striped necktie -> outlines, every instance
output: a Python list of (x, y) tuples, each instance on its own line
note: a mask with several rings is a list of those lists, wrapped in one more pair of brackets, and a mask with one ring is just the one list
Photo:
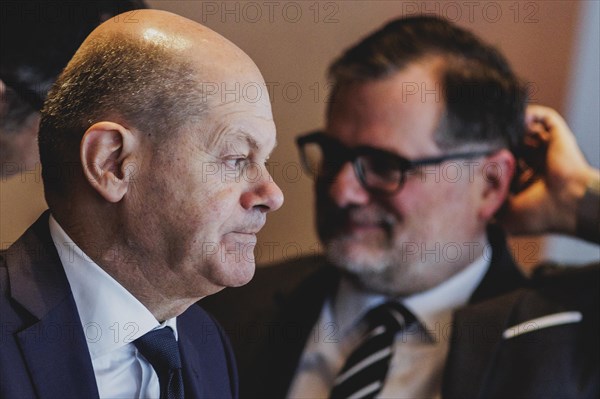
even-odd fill
[(389, 364), (393, 353), (393, 346), (395, 335), (416, 321), (415, 317), (401, 304), (394, 302), (387, 302), (370, 310), (364, 318), (368, 326), (368, 330), (357, 348), (353, 350), (334, 382), (333, 388), (330, 395), (330, 399), (354, 399), (373, 398), (381, 391), (389, 368)]

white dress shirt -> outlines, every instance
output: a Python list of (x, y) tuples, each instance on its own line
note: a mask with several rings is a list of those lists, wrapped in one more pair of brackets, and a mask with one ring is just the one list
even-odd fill
[[(465, 304), (481, 281), (488, 268), (491, 257), (491, 248), (487, 244), (482, 256), (463, 270), (434, 288), (403, 299), (401, 303), (417, 317), (419, 323), (400, 333), (396, 337), (388, 375), (379, 397), (384, 398), (440, 398), (444, 364), (447, 356), (452, 328), (452, 312)], [(366, 327), (361, 320), (369, 310), (388, 300), (386, 296), (370, 294), (359, 290), (347, 280), (342, 279), (336, 297), (325, 302), (319, 318), (306, 344), (297, 370), (288, 394), (288, 398), (328, 398), (335, 378), (352, 350), (358, 345)]]
[(72, 291), (88, 346), (99, 392), (101, 398), (159, 398), (160, 392), (158, 377), (151, 365), (138, 351), (132, 342), (152, 330), (168, 326), (172, 328), (177, 339), (176, 317), (160, 324), (147, 308), (122, 286), (88, 257), (69, 237), (51, 215), (49, 223), (50, 231)]

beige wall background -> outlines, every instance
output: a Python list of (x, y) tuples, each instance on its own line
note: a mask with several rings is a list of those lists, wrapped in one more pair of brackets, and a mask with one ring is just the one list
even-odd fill
[[(564, 111), (572, 56), (575, 45), (580, 3), (575, 1), (308, 1), (148, 1), (152, 7), (171, 11), (207, 25), (235, 43), (251, 56), (262, 71), (269, 88), (274, 115), (278, 130), (278, 146), (272, 157), (271, 168), (275, 179), (285, 193), (286, 201), (281, 210), (271, 215), (267, 225), (261, 233), (257, 253), (259, 263), (269, 263), (283, 259), (315, 253), (320, 248), (313, 228), (313, 195), (311, 181), (301, 172), (294, 142), (295, 135), (322, 126), (327, 92), (325, 73), (327, 66), (343, 49), (392, 18), (420, 13), (430, 13), (444, 16), (473, 31), (500, 48), (523, 79), (530, 85), (532, 101), (543, 103)], [(16, 239), (44, 208), (39, 180), (39, 171), (0, 182), (0, 237), (3, 249)], [(524, 263), (534, 263), (540, 260), (542, 246), (539, 240), (523, 239), (515, 243), (516, 253)]]

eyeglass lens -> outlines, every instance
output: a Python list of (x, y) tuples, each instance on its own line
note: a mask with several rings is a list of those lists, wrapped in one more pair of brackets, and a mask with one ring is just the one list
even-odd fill
[(303, 147), (304, 159), (309, 172), (313, 175), (321, 179), (333, 179), (338, 174), (345, 162), (353, 162), (357, 176), (362, 184), (370, 189), (387, 192), (392, 192), (398, 189), (403, 180), (402, 169), (396, 160), (384, 154), (366, 153), (355, 152), (340, 145), (336, 145), (332, 143), (306, 143)]

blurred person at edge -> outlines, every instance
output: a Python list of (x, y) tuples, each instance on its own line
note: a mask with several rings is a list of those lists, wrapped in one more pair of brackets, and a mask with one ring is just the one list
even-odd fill
[[(553, 110), (531, 106), (525, 119), (526, 101), (524, 89), (502, 55), (471, 33), (443, 19), (426, 16), (396, 19), (345, 51), (328, 70), (334, 85), (325, 130), (300, 137), (297, 142), (307, 169), (315, 175), (317, 228), (325, 256), (303, 258), (259, 270), (248, 286), (225, 291), (202, 303), (230, 332), (239, 364), (242, 398), (374, 398), (597, 398), (599, 393), (599, 270), (596, 265), (562, 273), (540, 273), (530, 280), (520, 273), (506, 247), (503, 230), (493, 221), (498, 214), (508, 231), (524, 233), (561, 232), (599, 242), (598, 171), (588, 166), (566, 124)], [(514, 197), (510, 187), (530, 184), (520, 181), (536, 164), (532, 152), (543, 151), (543, 176)], [(441, 172), (449, 166), (459, 171), (446, 179)]]
[[(126, 11), (148, 8), (143, 0), (57, 1), (57, 0), (3, 1), (0, 18), (0, 177), (7, 178), (20, 172), (34, 170), (39, 161), (39, 152), (37, 146), (37, 135), (40, 116), (39, 112), (51, 86), (88, 34), (101, 23)], [(135, 13), (127, 17), (135, 20)]]

